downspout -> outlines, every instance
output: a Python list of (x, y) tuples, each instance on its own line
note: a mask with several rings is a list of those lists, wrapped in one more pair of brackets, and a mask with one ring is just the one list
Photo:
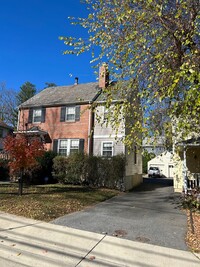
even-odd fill
[[(91, 132), (91, 107), (89, 110), (89, 117), (88, 132), (88, 155), (90, 155), (90, 142), (91, 136), (90, 138)], [(89, 100), (89, 105), (91, 105), (91, 103)]]
[(185, 195), (186, 193), (187, 195), (187, 188), (188, 190), (187, 185), (187, 172), (186, 157), (186, 147), (184, 144), (183, 151), (183, 180), (184, 184), (183, 186)]
[(19, 129), (19, 125), (20, 113), (20, 109), (18, 107), (18, 115), (17, 128), (17, 132)]

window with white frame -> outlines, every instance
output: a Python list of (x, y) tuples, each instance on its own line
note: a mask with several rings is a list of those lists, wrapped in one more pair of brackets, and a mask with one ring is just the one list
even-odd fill
[(102, 154), (101, 152), (102, 156), (108, 157), (112, 157), (113, 155), (113, 142), (109, 142), (109, 141), (107, 142), (102, 142)]
[(79, 140), (71, 140), (70, 143), (70, 154), (77, 153), (79, 150)]
[(58, 147), (58, 154), (63, 156), (67, 156), (68, 154), (68, 140), (59, 140)]
[(34, 123), (41, 122), (42, 118), (42, 109), (33, 109), (33, 121)]
[(79, 141), (81, 140), (77, 139), (62, 139), (58, 140), (58, 154), (63, 156), (67, 156), (74, 153), (79, 152), (79, 146), (80, 142)]
[(76, 112), (75, 107), (66, 107), (66, 121), (75, 121), (75, 116)]

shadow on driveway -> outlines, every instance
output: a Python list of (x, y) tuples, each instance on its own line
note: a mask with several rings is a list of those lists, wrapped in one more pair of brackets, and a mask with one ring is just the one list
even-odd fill
[(162, 183), (157, 184), (153, 183), (144, 183), (130, 192), (121, 194), (120, 195), (82, 211), (64, 216), (53, 221), (52, 223), (66, 226), (78, 229), (90, 231), (98, 233), (106, 233), (109, 235), (140, 242), (178, 249), (187, 250), (187, 247), (185, 243), (185, 237), (187, 226), (187, 219), (186, 214), (180, 209), (180, 194), (174, 193), (173, 191), (173, 187)]

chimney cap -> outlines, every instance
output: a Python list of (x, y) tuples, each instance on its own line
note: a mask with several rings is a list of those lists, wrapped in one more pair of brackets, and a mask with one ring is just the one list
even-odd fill
[(75, 77), (75, 83), (73, 84), (78, 85), (78, 77)]

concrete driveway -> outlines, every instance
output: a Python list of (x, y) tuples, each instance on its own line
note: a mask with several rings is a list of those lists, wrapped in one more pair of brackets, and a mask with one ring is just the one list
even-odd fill
[(133, 191), (128, 193), (123, 193), (109, 200), (79, 212), (64, 216), (53, 221), (52, 223), (82, 230), (85, 230), (97, 233), (104, 234), (106, 233), (111, 236), (116, 236), (120, 238), (171, 248), (182, 250), (187, 250), (187, 248), (184, 240), (187, 227), (187, 219), (185, 213), (180, 208), (180, 195), (173, 193), (173, 187), (171, 186), (160, 184), (148, 184), (145, 183)]

